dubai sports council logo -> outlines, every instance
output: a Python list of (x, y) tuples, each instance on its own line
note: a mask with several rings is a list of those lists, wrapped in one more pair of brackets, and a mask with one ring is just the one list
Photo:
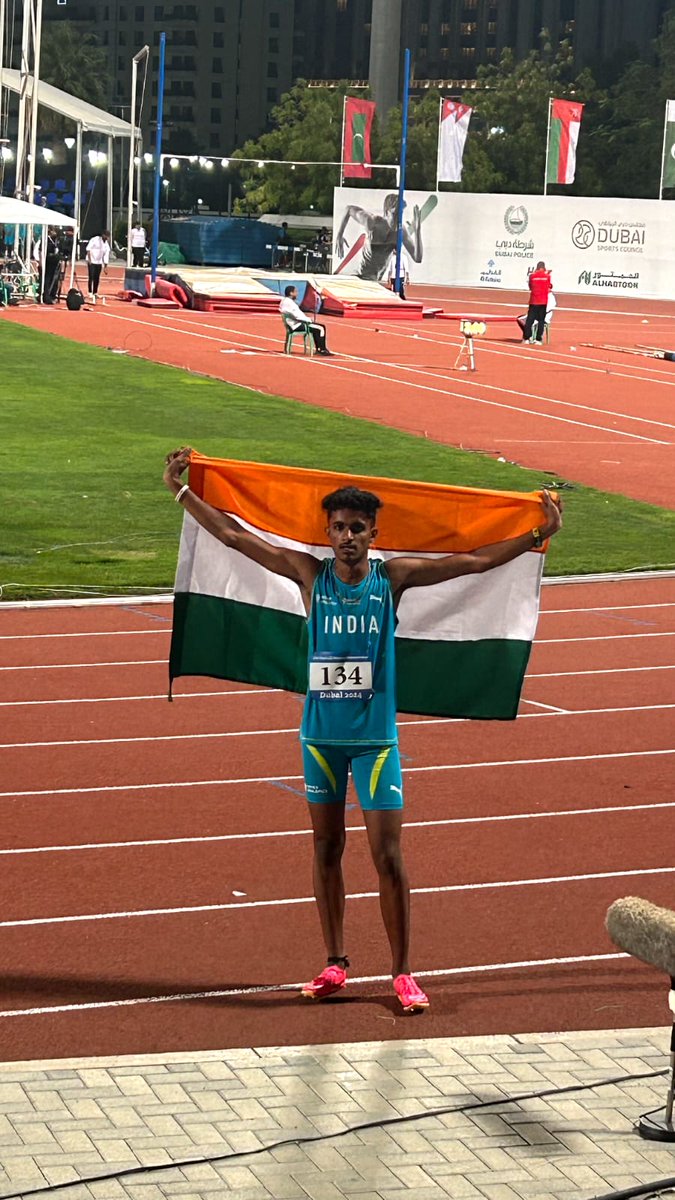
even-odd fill
[(507, 231), (514, 235), (521, 235), (527, 228), (529, 218), (527, 210), (523, 205), (517, 206), (509, 206), (504, 215), (504, 224)]
[(573, 227), (571, 233), (572, 241), (576, 248), (583, 250), (590, 248), (595, 240), (595, 227), (590, 221), (583, 219), (576, 222)]

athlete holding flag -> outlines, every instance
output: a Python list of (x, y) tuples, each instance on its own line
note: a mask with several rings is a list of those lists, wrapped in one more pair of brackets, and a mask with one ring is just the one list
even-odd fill
[(396, 723), (395, 630), (397, 605), (407, 588), (430, 586), (460, 576), (494, 569), (541, 545), (562, 526), (561, 508), (547, 492), (543, 492), (541, 525), (517, 537), (476, 549), (432, 559), (405, 555), (385, 560), (368, 556), (377, 536), (377, 513), (383, 504), (375, 494), (347, 485), (323, 497), (327, 540), (334, 554), (326, 558), (271, 545), (194, 494), (180, 479), (192, 452), (186, 447), (167, 455), (164, 482), (193, 519), (220, 541), (272, 572), (291, 580), (299, 588), (308, 618), (308, 686), (301, 727), (306, 792), (314, 837), (314, 888), (327, 955), (327, 966), (301, 990), (304, 997), (323, 999), (344, 988), (349, 964), (343, 941), (345, 893), (341, 862), (345, 846), (345, 796), (350, 769), (362, 809), (372, 858), (378, 874), (381, 911), (391, 950), (393, 986), (406, 1013), (428, 1008), (429, 1000), (411, 975), (409, 960), (409, 886), (401, 849), (403, 790)]

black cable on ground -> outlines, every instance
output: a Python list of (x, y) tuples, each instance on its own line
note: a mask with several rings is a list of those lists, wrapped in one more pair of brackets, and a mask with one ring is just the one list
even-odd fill
[[(595, 1089), (605, 1086), (656, 1078), (669, 1074), (669, 1068), (661, 1070), (607, 1078), (590, 1083), (571, 1085), (514, 1095), (505, 1095), (491, 1100), (471, 1102), (467, 1104), (424, 1110), (411, 1114), (375, 1119), (349, 1126), (332, 1134), (309, 1134), (281, 1139), (250, 1150), (198, 1156), (145, 1166), (140, 1165), (90, 1176), (85, 1176), (65, 1182), (42, 1185), (38, 1187), (0, 1195), (0, 1200), (15, 1200), (59, 1191), (70, 1187), (85, 1186), (108, 1180), (120, 1180), (141, 1174), (147, 1174), (197, 1165), (203, 1165), (252, 1157), (288, 1146), (297, 1146), (326, 1141), (369, 1130), (404, 1124), (423, 1119), (473, 1111), (510, 1103), (515, 1104), (531, 1100)], [(621, 1197), (646, 1195), (658, 1185), (652, 1183), (641, 1190), (610, 1194), (596, 1200), (617, 1200)]]
[(595, 1200), (630, 1200), (635, 1197), (655, 1197), (660, 1195), (666, 1190), (671, 1190), (675, 1188), (675, 1177), (671, 1177), (660, 1180), (644, 1185), (639, 1185), (624, 1190), (612, 1192), (595, 1198)]

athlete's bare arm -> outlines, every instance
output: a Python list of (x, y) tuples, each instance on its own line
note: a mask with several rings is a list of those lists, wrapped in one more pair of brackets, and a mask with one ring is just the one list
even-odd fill
[[(469, 552), (449, 555), (433, 560), (411, 557), (401, 557), (390, 560), (386, 566), (395, 600), (408, 588), (434, 585), (459, 576), (483, 572), (511, 561), (534, 546), (533, 532), (529, 531), (517, 537), (481, 547)], [(554, 500), (548, 492), (544, 491), (542, 500), (543, 518), (539, 531), (541, 538), (545, 540), (557, 533), (562, 524), (562, 503)]]
[[(181, 504), (200, 525), (229, 548), (235, 549), (268, 570), (292, 580), (300, 589), (305, 607), (309, 612), (312, 589), (321, 564), (320, 560), (309, 554), (275, 547), (248, 531), (235, 520), (188, 491), (183, 496)], [(167, 487), (175, 496), (181, 488), (181, 476), (189, 464), (191, 449), (184, 447), (168, 454), (163, 478)]]
[(348, 245), (344, 236), (347, 225), (351, 218), (367, 229), (370, 229), (373, 221), (375, 219), (374, 214), (368, 212), (360, 206), (354, 205), (349, 205), (346, 209), (336, 237), (336, 253), (341, 259), (345, 255)]
[(410, 225), (403, 225), (403, 244), (413, 260), (418, 263), (422, 261), (423, 253), (423, 248), (421, 228), (421, 215), (419, 206), (415, 205), (413, 211), (413, 219)]

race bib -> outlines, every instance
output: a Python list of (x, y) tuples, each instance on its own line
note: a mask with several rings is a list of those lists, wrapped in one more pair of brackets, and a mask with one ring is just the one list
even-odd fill
[(327, 656), (314, 658), (309, 664), (309, 695), (316, 699), (357, 699), (368, 700), (373, 696), (372, 675), (372, 662), (367, 658), (336, 658)]

